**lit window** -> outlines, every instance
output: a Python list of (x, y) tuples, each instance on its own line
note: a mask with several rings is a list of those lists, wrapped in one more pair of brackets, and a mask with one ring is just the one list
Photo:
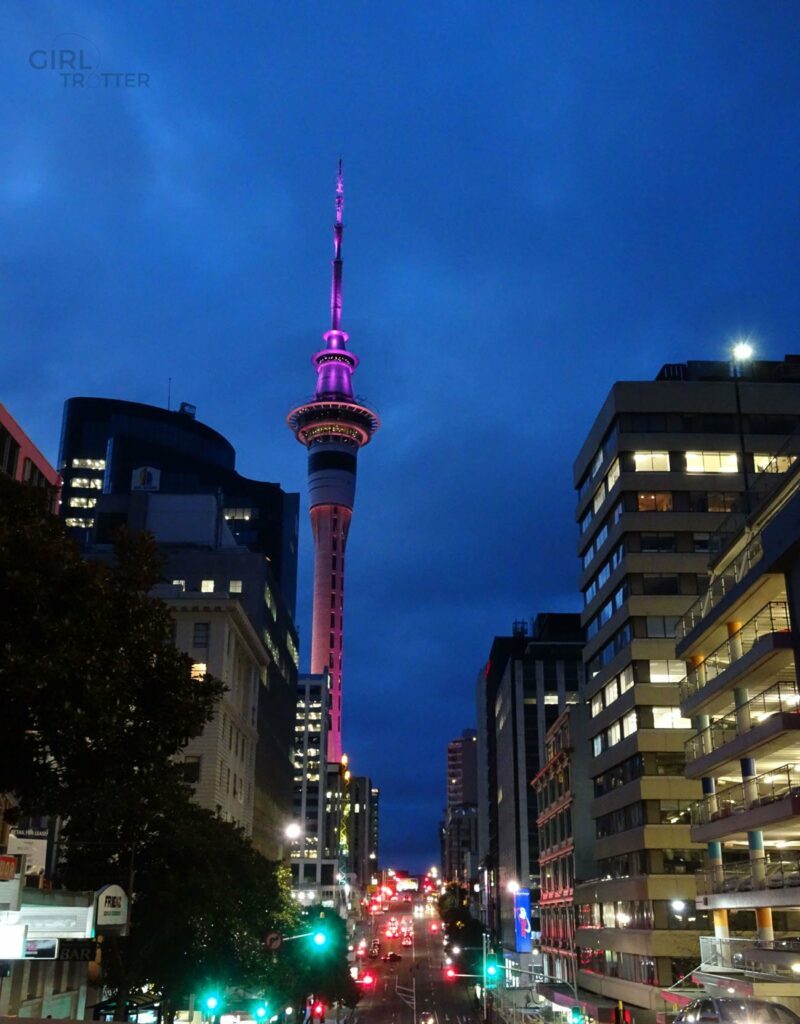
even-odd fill
[(766, 472), (779, 474), (784, 473), (791, 467), (796, 460), (797, 456), (793, 455), (785, 455), (753, 454), (754, 469), (756, 473)]
[(207, 663), (196, 662), (192, 664), (191, 673), (191, 678), (195, 680), (202, 680), (207, 673)]
[(687, 473), (736, 473), (738, 469), (737, 453), (719, 452), (687, 451), (685, 455)]
[(651, 683), (679, 683), (686, 675), (686, 668), (684, 662), (680, 660), (669, 659), (671, 660), (652, 660), (649, 662)]
[(674, 729), (687, 729), (691, 728), (691, 719), (681, 718), (680, 709), (677, 707), (652, 707), (653, 721), (653, 728)]
[(234, 594), (238, 594), (242, 593), (242, 580), (230, 580), (229, 583), (229, 593)]
[(202, 580), (200, 589), (202, 593), (213, 593), (215, 589), (215, 580)]
[(670, 492), (639, 492), (637, 495), (637, 509), (641, 512), (669, 512), (673, 510), (672, 495)]
[(621, 724), (619, 720), (610, 726), (607, 731), (607, 745), (610, 747), (619, 743), (622, 737)]
[(616, 458), (609, 469), (606, 479), (606, 490), (609, 492), (619, 478), (620, 474), (619, 463)]
[(69, 507), (76, 508), (92, 508), (96, 506), (97, 502), (97, 498), (91, 497), (74, 496), (69, 499)]
[(72, 468), (84, 469), (103, 470), (105, 469), (106, 463), (104, 459), (85, 459), (77, 458), (72, 460)]
[(559, 698), (557, 694), (544, 694), (544, 705), (558, 705), (559, 701)]
[(67, 482), (71, 488), (82, 489), (94, 489), (101, 490), (104, 482), (99, 478), (76, 477)]
[(622, 718), (622, 732), (625, 737), (632, 735), (633, 733), (637, 731), (637, 719), (636, 710), (631, 710)]
[(599, 715), (603, 709), (602, 693), (598, 693), (591, 699), (591, 713), (592, 717)]
[(84, 518), (68, 517), (65, 521), (67, 527), (88, 529), (93, 525), (94, 520), (90, 518)]
[(620, 693), (625, 693), (634, 685), (633, 670), (632, 666), (630, 664), (623, 669), (618, 678), (620, 689)]
[(648, 452), (634, 452), (634, 467), (637, 472), (664, 471), (669, 471), (669, 452), (650, 451)]

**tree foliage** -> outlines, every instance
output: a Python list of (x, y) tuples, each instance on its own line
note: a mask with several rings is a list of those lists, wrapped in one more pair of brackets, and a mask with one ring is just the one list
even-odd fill
[(71, 888), (92, 889), (115, 882), (132, 893), (130, 935), (127, 939), (106, 938), (103, 959), (104, 980), (117, 990), (118, 1019), (124, 1019), (125, 998), (132, 989), (147, 986), (173, 1010), (208, 984), (262, 994), (282, 986), (286, 965), (263, 947), (268, 931), (295, 931), (299, 924), (286, 869), (261, 858), (241, 831), (192, 803), (176, 753), (208, 723), (225, 687), (215, 679), (192, 680), (190, 658), (173, 647), (173, 622), (167, 607), (147, 594), (160, 577), (157, 548), (146, 535), (121, 534), (110, 562), (86, 561), (66, 533), (63, 522), (49, 513), (42, 492), (0, 476), (0, 690), (4, 702), (0, 721), (0, 791), (13, 794), (21, 814), (58, 816), (62, 822), (61, 881)]

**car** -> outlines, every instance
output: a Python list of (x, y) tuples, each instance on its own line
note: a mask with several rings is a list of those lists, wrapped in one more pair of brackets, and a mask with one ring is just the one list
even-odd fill
[(435, 1018), (433, 1014), (429, 1012), (423, 1012), (418, 1019), (418, 1024), (435, 1024)]
[(413, 941), (411, 937), (407, 936), (402, 939), (402, 946), (408, 947), (413, 945)]
[(783, 1005), (765, 1000), (740, 997), (726, 997), (722, 998), (698, 998), (681, 1010), (675, 1018), (674, 1024), (800, 1024), (800, 1017)]
[(382, 956), (381, 960), (385, 962), (396, 962), (402, 959), (401, 955), (393, 951)]

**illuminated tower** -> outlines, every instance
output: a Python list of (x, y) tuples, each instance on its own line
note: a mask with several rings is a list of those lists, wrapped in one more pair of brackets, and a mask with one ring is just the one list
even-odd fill
[(345, 560), (345, 549), (354, 501), (358, 450), (367, 444), (379, 426), (378, 416), (362, 400), (354, 398), (351, 377), (358, 364), (358, 358), (346, 349), (348, 334), (341, 330), (342, 294), (343, 178), (340, 160), (337, 181), (331, 299), (331, 328), (322, 336), (326, 346), (311, 358), (318, 377), (314, 397), (293, 409), (286, 422), (299, 441), (307, 447), (310, 515), (314, 540), (314, 586), (312, 630), (311, 673), (320, 673), (327, 669), (331, 677), (331, 726), (328, 736), (328, 758), (331, 763), (341, 759), (342, 668)]

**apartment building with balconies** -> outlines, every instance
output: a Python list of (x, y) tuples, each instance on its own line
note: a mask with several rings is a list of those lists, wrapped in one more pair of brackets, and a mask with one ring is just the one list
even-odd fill
[(703, 794), (691, 811), (691, 836), (707, 846), (707, 867), (698, 880), (697, 906), (710, 913), (714, 936), (702, 939), (702, 965), (694, 976), (712, 996), (733, 993), (773, 999), (800, 1010), (800, 796), (800, 695), (796, 659), (800, 634), (800, 431), (789, 439), (763, 475), (753, 478), (742, 506), (723, 522), (711, 544), (716, 553), (705, 595), (689, 609), (679, 625), (677, 651), (687, 662), (687, 674), (679, 686), (681, 714), (692, 721), (693, 733), (686, 742), (686, 776), (701, 781)]
[(674, 651), (677, 622), (705, 591), (711, 537), (753, 482), (766, 471), (800, 414), (800, 357), (790, 356), (779, 362), (755, 362), (737, 369), (727, 362), (695, 362), (665, 366), (653, 382), (617, 382), (597, 417), (574, 465), (586, 644), (584, 651), (594, 794), (592, 805), (598, 878), (575, 887), (579, 986), (613, 1001), (622, 1000), (636, 1024), (652, 1024), (666, 1008), (662, 991), (679, 983), (700, 961), (700, 936), (710, 928), (707, 909), (696, 905), (695, 871), (703, 867), (705, 840), (690, 830), (690, 809), (702, 796), (701, 777), (684, 773), (685, 747), (696, 730), (678, 700), (686, 665)]

